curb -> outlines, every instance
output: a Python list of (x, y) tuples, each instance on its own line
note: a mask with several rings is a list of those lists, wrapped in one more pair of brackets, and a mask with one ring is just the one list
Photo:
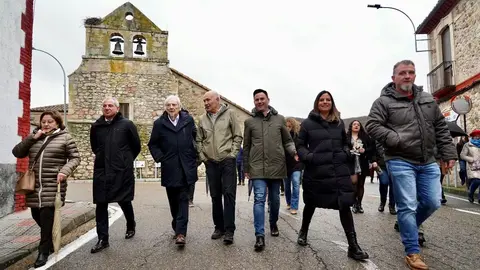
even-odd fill
[[(468, 196), (468, 192), (465, 190), (458, 190), (458, 188), (445, 187), (444, 185), (443, 190), (444, 188), (444, 192), (451, 194), (463, 196), (467, 198)], [(475, 192), (474, 197), (479, 193), (477, 192)]]
[[(137, 178), (136, 177), (135, 182), (153, 182), (157, 183), (161, 182), (161, 179), (159, 178)], [(93, 180), (82, 180), (78, 179), (80, 180), (68, 180), (68, 183), (75, 183), (73, 184), (80, 183), (92, 183)], [(198, 181), (196, 182), (204, 182), (206, 181), (206, 177), (198, 177)]]
[[(73, 218), (62, 218), (62, 225), (65, 224), (62, 229), (62, 236), (65, 235), (95, 218), (95, 208), (90, 208), (87, 212), (77, 216)], [(38, 250), (38, 241), (29, 244), (18, 250), (13, 252), (7, 257), (2, 258), (0, 262), (0, 269), (5, 269), (19, 261), (28, 256), (32, 253)]]

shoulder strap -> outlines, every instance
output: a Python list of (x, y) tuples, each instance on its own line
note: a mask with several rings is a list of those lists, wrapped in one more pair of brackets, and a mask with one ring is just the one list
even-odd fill
[(36, 155), (33, 162), (31, 168), (29, 169), (33, 169), (35, 164), (36, 164), (36, 163), (42, 152), (48, 144), (51, 140), (52, 141), (55, 136), (51, 136), (47, 139), (48, 140), (44, 142), (39, 150)]

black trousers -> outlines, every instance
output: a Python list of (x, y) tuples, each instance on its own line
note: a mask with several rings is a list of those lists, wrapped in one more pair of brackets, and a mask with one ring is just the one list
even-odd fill
[[(353, 215), (352, 215), (350, 208), (345, 208), (340, 210), (339, 209), (339, 214), (341, 223), (345, 233), (355, 232)], [(303, 212), (302, 227), (301, 227), (303, 231), (308, 231), (310, 223), (316, 208), (317, 207), (305, 204)]]
[(41, 229), (41, 237), (38, 249), (40, 253), (48, 254), (53, 247), (52, 236), (52, 232), (54, 220), (55, 207), (43, 207), (41, 208), (31, 208), (32, 217)]
[(195, 183), (191, 184), (190, 183), (188, 192), (189, 194), (189, 201), (193, 202), (195, 189)]
[(190, 186), (178, 187), (167, 187), (166, 190), (171, 212), (172, 220), (171, 224), (174, 231), (176, 235), (182, 234), (186, 237), (187, 231), (188, 220), (189, 210), (189, 192)]
[[(98, 238), (98, 240), (102, 240), (108, 243), (109, 239), (109, 232), (108, 209), (108, 203), (96, 203), (96, 227)], [(127, 226), (127, 230), (131, 230), (135, 229), (135, 222), (133, 206), (131, 200), (126, 202), (118, 202), (118, 203), (122, 210), (124, 214), (126, 220)]]
[[(210, 161), (206, 161), (206, 170), (209, 188), (212, 201), (212, 213), (215, 229), (222, 230), (220, 231), (234, 232), (236, 228), (235, 223), (235, 211), (237, 183), (236, 182), (236, 158), (226, 158), (220, 162)], [(223, 197), (223, 204), (222, 201), (222, 195)]]
[(244, 183), (244, 176), (243, 163), (237, 163), (236, 166), (237, 166), (237, 170), (238, 182), (239, 184)]

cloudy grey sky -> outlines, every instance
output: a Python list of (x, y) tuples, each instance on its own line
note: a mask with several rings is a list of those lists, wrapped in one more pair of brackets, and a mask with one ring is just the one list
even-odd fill
[[(338, 0), (334, 1), (314, 0), (251, 0), (237, 1), (215, 0), (132, 0), (131, 2), (163, 30), (169, 31), (169, 52), (170, 66), (182, 72), (248, 109), (253, 107), (252, 91), (258, 87), (269, 91), (271, 105), (284, 115), (306, 117), (318, 92), (325, 89), (332, 92), (342, 117), (353, 117), (368, 114), (371, 105), (384, 85), (389, 82), (393, 64), (401, 59), (412, 59), (417, 65), (417, 84), (427, 87), (428, 53), (415, 53), (413, 27), (405, 16), (393, 10), (366, 8), (367, 4), (379, 4), (396, 7), (406, 12), (418, 26), (433, 8), (438, 0)], [(88, 0), (76, 1), (54, 0), (35, 0), (34, 46), (54, 54), (62, 63), (68, 75), (77, 68), (85, 51), (85, 29), (82, 21), (87, 17), (103, 17), (125, 2), (125, 0)], [(63, 80), (61, 71), (57, 63), (46, 55), (33, 51), (32, 107), (63, 103)], [(426, 43), (419, 43), (420, 48), (425, 48)]]

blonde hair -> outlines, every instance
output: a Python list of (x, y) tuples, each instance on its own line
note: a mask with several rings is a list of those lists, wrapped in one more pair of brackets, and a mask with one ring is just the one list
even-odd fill
[(286, 122), (289, 122), (292, 126), (292, 130), (294, 134), (298, 134), (300, 130), (300, 124), (296, 119), (292, 117), (288, 117), (287, 119), (286, 117)]

